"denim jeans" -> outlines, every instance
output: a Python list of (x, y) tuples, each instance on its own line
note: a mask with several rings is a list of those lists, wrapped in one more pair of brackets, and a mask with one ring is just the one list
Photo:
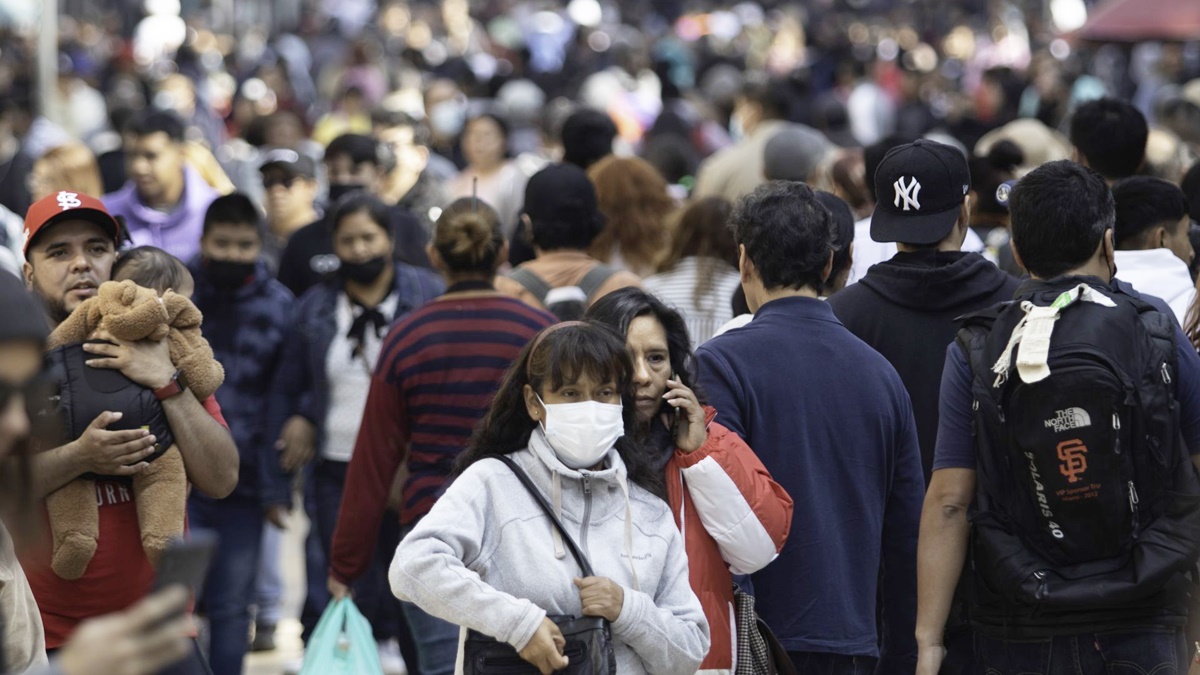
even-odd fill
[(1185, 675), (1188, 667), (1187, 648), (1182, 629), (1164, 627), (1092, 633), (1032, 640), (1001, 640), (977, 634), (975, 638), (976, 659), (984, 675)]
[(233, 498), (216, 501), (194, 496), (188, 503), (189, 527), (215, 531), (219, 537), (217, 547), (199, 603), (210, 623), (209, 660), (214, 675), (240, 675), (248, 644), (249, 628), (264, 518), (262, 505), (256, 500)]
[(810, 652), (787, 652), (798, 675), (874, 675), (876, 667), (877, 659), (865, 656), (852, 656), (828, 653)]
[[(402, 602), (403, 611), (417, 647), (420, 671), (424, 675), (448, 675), (454, 671), (457, 658), (460, 631), (458, 626), (428, 614), (414, 603)], [(408, 525), (401, 530), (401, 540), (412, 531), (414, 525)]]
[[(308, 559), (308, 591), (303, 618), (306, 640), (329, 601), (327, 582), (332, 541), (339, 515), (348, 463), (321, 459), (317, 459), (313, 466), (311, 485), (312, 490), (310, 542), (306, 542), (306, 551), (310, 548), (313, 532), (320, 551), (310, 552)], [(395, 547), (385, 553), (379, 546), (386, 547), (385, 538), (381, 536), (377, 547), (375, 560), (365, 574), (352, 585), (356, 605), (371, 624), (377, 641), (389, 639), (399, 634), (399, 601), (392, 595), (387, 578), (387, 565), (379, 563), (385, 554), (388, 562)], [(306, 507), (310, 506), (306, 497)]]
[(282, 609), (281, 605), (284, 588), (281, 565), (282, 530), (270, 525), (264, 525), (261, 545), (259, 566), (256, 582), (256, 612), (255, 621), (260, 626), (275, 626), (280, 622)]

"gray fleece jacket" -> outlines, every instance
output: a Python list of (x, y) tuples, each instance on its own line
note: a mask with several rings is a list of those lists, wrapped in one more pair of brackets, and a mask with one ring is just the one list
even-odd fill
[[(506, 642), (520, 651), (526, 646), (547, 614), (581, 616), (579, 592), (572, 579), (582, 576), (578, 565), (562, 545), (550, 521), (509, 468), (497, 460), (478, 461), (454, 481), (432, 509), (399, 545), (388, 575), (395, 596), (413, 602), (430, 614)], [(615, 449), (608, 452), (605, 471), (574, 471), (558, 461), (539, 427), (534, 433), (529, 447), (511, 455), (561, 513), (560, 520), (583, 549), (597, 575), (610, 578), (624, 588), (623, 608), (612, 626), (618, 674), (688, 675), (696, 672), (709, 646), (709, 630), (700, 603), (690, 587), (685, 549), (667, 503), (626, 480), (626, 468)]]

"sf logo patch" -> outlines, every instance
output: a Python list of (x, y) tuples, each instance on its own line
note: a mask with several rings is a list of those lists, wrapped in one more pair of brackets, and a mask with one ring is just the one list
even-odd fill
[(1057, 455), (1061, 462), (1060, 473), (1067, 478), (1069, 483), (1074, 483), (1080, 480), (1079, 476), (1087, 471), (1087, 462), (1086, 458), (1087, 448), (1080, 439), (1073, 439), (1057, 444)]
[(57, 194), (56, 199), (59, 206), (63, 211), (70, 209), (82, 207), (82, 201), (78, 198), (78, 194), (73, 192), (62, 191)]
[(909, 178), (909, 182), (905, 185), (905, 178), (901, 177), (895, 181), (893, 186), (895, 191), (894, 206), (899, 207), (903, 201), (903, 211), (915, 210), (919, 211), (921, 207), (918, 199), (921, 186), (914, 176)]

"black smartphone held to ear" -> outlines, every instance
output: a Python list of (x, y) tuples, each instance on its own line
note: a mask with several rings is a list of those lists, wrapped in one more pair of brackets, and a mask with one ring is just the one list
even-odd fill
[(205, 530), (193, 530), (187, 539), (177, 540), (170, 545), (160, 558), (154, 587), (156, 591), (174, 585), (181, 585), (192, 591), (197, 598), (202, 594), (205, 578), (217, 544), (217, 536), (214, 532)]

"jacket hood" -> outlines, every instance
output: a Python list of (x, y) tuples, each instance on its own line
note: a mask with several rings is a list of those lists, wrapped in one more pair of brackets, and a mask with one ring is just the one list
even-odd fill
[(1001, 287), (1014, 281), (1010, 276), (976, 253), (924, 250), (915, 252), (899, 252), (891, 259), (872, 266), (866, 276), (859, 282), (892, 303), (904, 307), (929, 311), (948, 310), (980, 302), (994, 295)]

